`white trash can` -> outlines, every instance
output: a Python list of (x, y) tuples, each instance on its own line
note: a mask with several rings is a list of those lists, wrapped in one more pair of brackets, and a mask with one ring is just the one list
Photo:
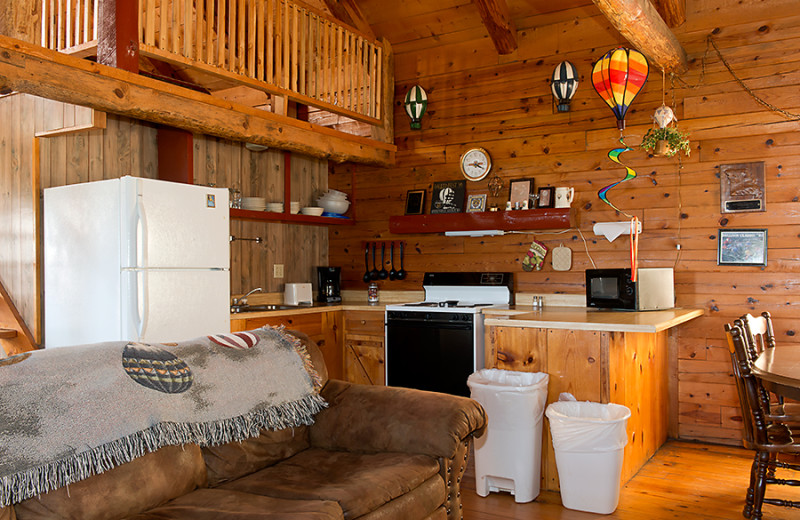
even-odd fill
[(468, 383), (472, 397), (484, 407), (488, 421), (486, 432), (482, 437), (475, 439), (475, 470), (477, 494), (484, 497), (491, 492), (505, 491), (513, 494), (517, 503), (531, 502), (540, 492), (542, 422), (547, 395), (548, 375), (544, 373), (531, 373), (494, 369), (482, 369), (469, 376)]
[(568, 401), (559, 401), (550, 404), (546, 411), (550, 427), (560, 485), (562, 503), (566, 508), (602, 514), (611, 514), (618, 506), (624, 449), (628, 441), (626, 430), (627, 421), (631, 414), (629, 409), (623, 405)]

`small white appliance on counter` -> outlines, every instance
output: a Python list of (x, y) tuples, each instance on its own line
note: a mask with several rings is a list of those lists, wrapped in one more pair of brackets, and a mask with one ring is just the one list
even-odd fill
[(119, 340), (154, 342), (179, 341), (208, 334), (229, 332), (230, 264), (228, 190), (126, 176), (122, 178), (44, 189), (44, 326), (46, 348)]
[(287, 305), (309, 305), (313, 304), (312, 287), (311, 283), (288, 283), (285, 285), (284, 304)]

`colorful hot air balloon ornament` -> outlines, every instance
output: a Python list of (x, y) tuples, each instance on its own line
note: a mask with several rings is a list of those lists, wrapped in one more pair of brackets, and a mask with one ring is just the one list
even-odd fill
[(567, 112), (570, 108), (570, 102), (577, 89), (578, 83), (578, 74), (575, 65), (568, 61), (564, 61), (557, 65), (553, 72), (551, 80), (551, 90), (557, 102), (557, 112)]
[(424, 89), (418, 85), (410, 88), (405, 97), (404, 104), (405, 111), (411, 119), (410, 125), (411, 129), (421, 129), (421, 120), (426, 111), (428, 102), (427, 99), (427, 95)]
[(594, 64), (592, 74), (593, 87), (614, 114), (617, 120), (617, 126), (620, 131), (619, 141), (622, 146), (608, 152), (609, 159), (626, 168), (626, 177), (599, 190), (598, 197), (614, 209), (630, 218), (632, 216), (618, 208), (610, 202), (607, 196), (608, 191), (620, 184), (636, 177), (636, 172), (631, 168), (622, 164), (619, 158), (622, 153), (634, 150), (625, 144), (622, 132), (625, 127), (625, 117), (631, 104), (647, 81), (649, 70), (649, 65), (644, 55), (635, 50), (623, 48), (617, 48), (608, 52)]

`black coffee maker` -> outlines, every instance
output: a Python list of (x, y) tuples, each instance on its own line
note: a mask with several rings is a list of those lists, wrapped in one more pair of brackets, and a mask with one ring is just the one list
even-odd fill
[(341, 267), (327, 267), (317, 267), (318, 283), (318, 302), (327, 303), (337, 303), (342, 301), (340, 292), (341, 282)]

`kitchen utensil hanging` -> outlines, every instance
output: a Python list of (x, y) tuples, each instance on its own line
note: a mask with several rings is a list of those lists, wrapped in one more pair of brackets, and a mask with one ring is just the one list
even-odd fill
[[(407, 272), (403, 268), (403, 261), (405, 241), (363, 241), (362, 245), (364, 252), (365, 271), (363, 277), (363, 281), (368, 284), (370, 281), (385, 280), (402, 280), (407, 276)], [(398, 270), (395, 263), (395, 247), (397, 244), (400, 248), (400, 269)], [(377, 255), (378, 247), (381, 247), (381, 268), (379, 269), (377, 263)], [(387, 244), (389, 248), (389, 266), (392, 270), (387, 270), (386, 253)], [(371, 252), (372, 256), (372, 267), (369, 258)]]

